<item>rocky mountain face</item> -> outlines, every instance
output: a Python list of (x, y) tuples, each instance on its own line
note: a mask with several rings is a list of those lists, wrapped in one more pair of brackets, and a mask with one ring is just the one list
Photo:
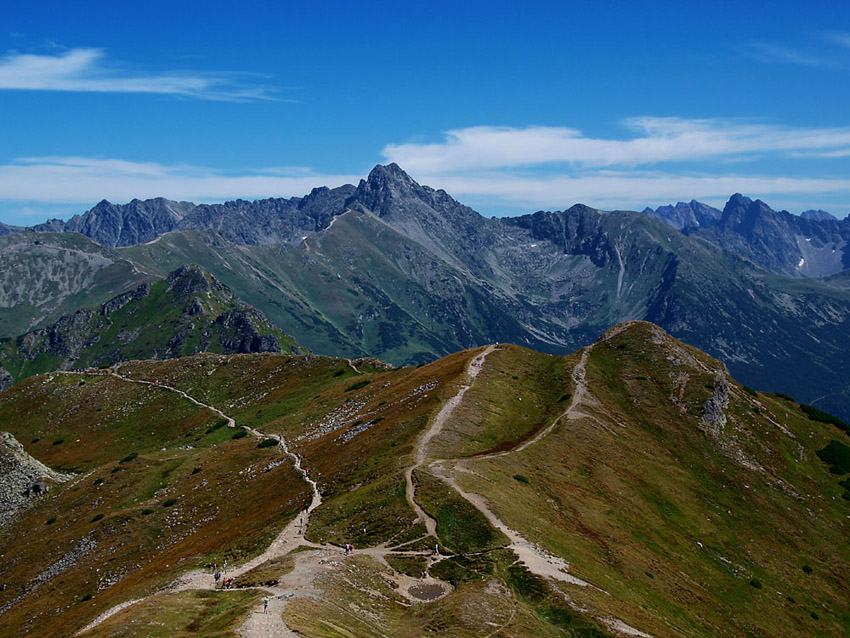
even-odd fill
[(210, 351), (228, 354), (264, 352), (299, 352), (293, 340), (274, 326), (257, 310), (238, 302), (230, 289), (196, 266), (183, 266), (168, 275), (165, 281), (143, 284), (131, 291), (113, 298), (94, 310), (86, 309), (64, 316), (49, 326), (29, 332), (0, 344), (0, 368), (16, 381), (31, 375), (52, 370), (111, 365), (132, 359), (170, 358)]
[(808, 210), (799, 216), (783, 211), (776, 211), (760, 200), (753, 200), (736, 193), (728, 201), (722, 212), (695, 201), (652, 209), (648, 208), (642, 211), (689, 235), (705, 239), (728, 251), (747, 259), (768, 272), (793, 277), (809, 277), (822, 278), (850, 269), (850, 220), (839, 220), (829, 213), (821, 210)]
[[(344, 212), (345, 200), (355, 191), (353, 186), (347, 185), (334, 189), (316, 188), (307, 196), (287, 199), (275, 198), (252, 201), (237, 200), (219, 204), (197, 204), (157, 198), (143, 201), (136, 199), (126, 204), (113, 204), (104, 200), (88, 211), (65, 222), (56, 219), (33, 228), (38, 232), (73, 232), (82, 234), (107, 247), (131, 246), (154, 240), (162, 234), (177, 230), (213, 230), (234, 243), (249, 245), (294, 242), (327, 226), (334, 215)], [(0, 235), (25, 230), (18, 227), (0, 226)]]
[(721, 211), (695, 200), (688, 202), (679, 202), (675, 205), (662, 206), (655, 209), (645, 208), (642, 212), (664, 222), (679, 231), (714, 225), (718, 222), (722, 215)]
[(812, 221), (837, 221), (837, 217), (826, 211), (818, 209), (819, 210), (807, 210), (802, 212), (800, 216), (801, 218)]

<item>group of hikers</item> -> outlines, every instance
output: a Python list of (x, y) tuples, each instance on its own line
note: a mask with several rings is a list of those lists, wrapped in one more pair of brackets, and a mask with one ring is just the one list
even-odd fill
[(234, 579), (235, 578), (222, 578), (223, 574), (226, 574), (227, 568), (227, 559), (225, 559), (221, 570), (218, 569), (217, 563), (213, 563), (211, 571), (214, 573), (214, 579), (217, 586), (220, 582), (222, 589), (231, 589)]

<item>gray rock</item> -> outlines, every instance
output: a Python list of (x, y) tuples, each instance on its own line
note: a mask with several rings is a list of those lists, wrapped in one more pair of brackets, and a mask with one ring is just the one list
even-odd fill
[(714, 437), (719, 437), (727, 422), (725, 411), (729, 403), (729, 385), (727, 376), (725, 371), (717, 371), (715, 378), (715, 383), (712, 396), (704, 403), (702, 412), (701, 423), (702, 427)]
[(4, 368), (0, 365), (0, 393), (1, 393), (10, 388), (11, 388), (14, 382), (12, 375)]
[(34, 500), (43, 495), (54, 485), (67, 481), (71, 476), (54, 471), (29, 455), (11, 433), (0, 431), (0, 525), (4, 524), (18, 512), (30, 506)]

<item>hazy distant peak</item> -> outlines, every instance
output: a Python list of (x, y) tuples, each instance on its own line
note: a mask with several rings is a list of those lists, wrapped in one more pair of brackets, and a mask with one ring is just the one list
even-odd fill
[(807, 210), (802, 212), (800, 216), (804, 219), (817, 222), (826, 221), (837, 221), (837, 217), (826, 211), (820, 209), (816, 210)]

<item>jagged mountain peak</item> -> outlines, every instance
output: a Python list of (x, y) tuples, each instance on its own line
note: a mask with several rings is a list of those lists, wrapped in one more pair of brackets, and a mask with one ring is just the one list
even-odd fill
[(377, 164), (370, 172), (366, 181), (400, 181), (413, 184), (419, 186), (412, 177), (401, 168), (398, 164), (392, 162), (385, 165)]
[(410, 204), (422, 200), (428, 200), (433, 193), (432, 189), (420, 185), (396, 164), (392, 163), (387, 165), (377, 165), (370, 172), (366, 180), (361, 180), (350, 202), (353, 207), (361, 206), (382, 217), (410, 212)]

